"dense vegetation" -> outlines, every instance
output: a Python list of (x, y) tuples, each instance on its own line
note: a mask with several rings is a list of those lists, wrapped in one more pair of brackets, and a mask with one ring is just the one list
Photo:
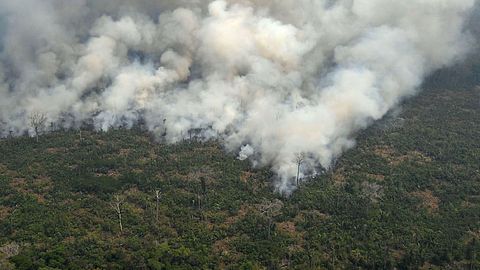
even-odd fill
[[(139, 130), (112, 130), (106, 133), (87, 131), (60, 131), (41, 136), (38, 143), (30, 137), (2, 139), (0, 146), (0, 269), (286, 269), (480, 269), (480, 90), (429, 90), (403, 105), (403, 110), (397, 115), (392, 115), (360, 134), (357, 147), (347, 152), (336, 164), (336, 168), (307, 182), (288, 199), (273, 193), (272, 176), (267, 169), (252, 169), (249, 163), (224, 152), (219, 143), (190, 141), (172, 145), (157, 143), (146, 133)], [(122, 232), (116, 210), (117, 202), (122, 214)]]

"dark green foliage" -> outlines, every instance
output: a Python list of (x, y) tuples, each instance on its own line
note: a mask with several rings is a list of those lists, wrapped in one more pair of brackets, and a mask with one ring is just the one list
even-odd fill
[[(82, 140), (77, 131), (56, 132), (34, 139), (25, 137), (0, 140), (0, 267), (22, 269), (343, 269), (480, 269), (480, 94), (479, 90), (439, 91), (428, 90), (416, 99), (403, 104), (403, 112), (398, 116), (387, 117), (359, 135), (358, 145), (338, 160), (334, 169), (311, 180), (288, 198), (282, 198), (273, 192), (269, 169), (253, 170), (247, 161), (239, 161), (231, 154), (226, 154), (217, 142), (186, 142), (170, 145), (153, 142), (148, 134), (138, 130), (114, 130), (104, 133), (82, 131)], [(262, 204), (282, 200), (283, 206), (278, 214), (267, 216), (260, 211)], [(115, 195), (120, 195), (124, 231), (120, 232), (116, 213), (111, 205)], [(156, 190), (161, 194), (157, 209)], [(19, 250), (12, 249), (12, 243), (19, 244)]]

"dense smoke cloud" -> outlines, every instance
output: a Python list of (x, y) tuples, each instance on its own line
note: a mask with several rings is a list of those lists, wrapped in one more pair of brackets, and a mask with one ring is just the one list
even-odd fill
[(29, 130), (28, 117), (35, 112), (45, 113), (51, 123), (75, 128), (92, 119), (96, 129), (106, 130), (113, 127), (132, 126), (140, 119), (144, 120), (149, 130), (173, 143), (189, 137), (190, 131), (195, 129), (204, 139), (221, 138), (227, 150), (238, 152), (241, 159), (250, 159), (256, 166), (270, 166), (277, 176), (276, 187), (283, 192), (291, 192), (297, 171), (296, 157), (303, 153), (302, 174), (313, 174), (331, 165), (331, 161), (353, 145), (355, 132), (378, 120), (405, 98), (415, 94), (424, 77), (437, 69), (450, 65), (461, 59), (473, 44), (464, 26), (475, 4), (475, 0), (433, 0), (411, 1), (377, 0), (244, 0), (218, 1), (86, 0), (0, 0), (0, 131), (3, 137), (10, 133), (19, 135)]

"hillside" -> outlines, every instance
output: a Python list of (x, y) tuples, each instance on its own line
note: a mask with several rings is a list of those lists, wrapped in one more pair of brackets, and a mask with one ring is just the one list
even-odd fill
[[(0, 269), (344, 269), (416, 269), (480, 269), (480, 144), (479, 89), (466, 90), (428, 90), (404, 104), (398, 115), (390, 116), (359, 135), (357, 146), (337, 161), (335, 169), (304, 184), (291, 197), (285, 198), (273, 192), (271, 172), (267, 169), (253, 169), (248, 161), (238, 161), (233, 154), (225, 154), (219, 143), (187, 141), (173, 146), (155, 142), (149, 133), (138, 130), (114, 130), (104, 133), (88, 131), (58, 131), (40, 137), (39, 143), (28, 137), (11, 138), (0, 140)], [(115, 207), (118, 199), (122, 217), (122, 232)]]

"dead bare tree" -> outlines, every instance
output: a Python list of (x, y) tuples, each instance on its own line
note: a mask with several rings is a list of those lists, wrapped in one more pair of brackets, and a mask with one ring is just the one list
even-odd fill
[(297, 167), (296, 181), (296, 185), (299, 186), (299, 182), (300, 170), (301, 165), (304, 161), (305, 157), (305, 154), (303, 153), (298, 153), (295, 158), (295, 160)]
[(271, 230), (273, 223), (274, 217), (275, 217), (281, 214), (281, 209), (282, 209), (284, 205), (282, 201), (276, 199), (272, 201), (265, 200), (262, 204), (257, 205), (257, 208), (262, 215), (267, 218), (268, 222), (268, 228), (267, 226), (268, 234), (269, 239), (271, 236)]
[(110, 205), (114, 210), (117, 214), (121, 233), (123, 233), (122, 214), (121, 207), (123, 203), (124, 199), (119, 196), (120, 195), (116, 195), (115, 194), (114, 199), (110, 204)]
[(5, 244), (4, 246), (0, 247), (0, 253), (2, 253), (4, 254), (6, 258), (10, 258), (19, 254), (20, 252), (20, 245), (15, 242), (13, 242), (11, 243)]
[(164, 131), (163, 129), (162, 137), (166, 137), (167, 133), (167, 129), (166, 124), (167, 119), (165, 119), (167, 118), (163, 119), (163, 125)]
[[(201, 211), (203, 206), (203, 205), (206, 201), (207, 195), (207, 180), (206, 176), (209, 172), (208, 168), (203, 167), (201, 168), (197, 168), (193, 170), (191, 174), (192, 180), (196, 180), (195, 181), (199, 180), (200, 184), (199, 186), (196, 185), (194, 186), (196, 199), (196, 205)], [(195, 206), (195, 201), (194, 204)]]
[(159, 210), (160, 194), (161, 194), (159, 190), (157, 190), (155, 191), (156, 199), (156, 222), (158, 225), (159, 217)]
[(0, 269), (5, 270), (11, 270), (16, 269), (9, 259), (19, 254), (21, 249), (19, 245), (17, 243), (13, 242), (14, 243), (10, 243), (3, 245), (5, 246), (0, 247)]
[(33, 128), (35, 133), (36, 141), (37, 143), (39, 140), (39, 134), (43, 129), (47, 120), (46, 114), (38, 112), (34, 112), (29, 116), (31, 128), (32, 127)]
[(205, 197), (207, 192), (207, 185), (206, 180), (204, 176), (201, 176), (200, 179), (202, 191), (203, 196)]

